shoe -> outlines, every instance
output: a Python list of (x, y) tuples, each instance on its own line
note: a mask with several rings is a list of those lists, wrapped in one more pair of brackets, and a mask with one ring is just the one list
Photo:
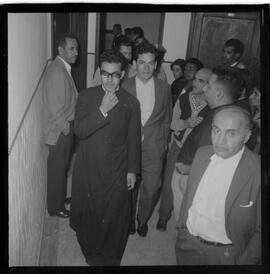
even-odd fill
[(65, 200), (65, 204), (69, 205), (71, 202), (71, 197), (67, 197)]
[(131, 222), (129, 229), (129, 234), (131, 235), (135, 234), (136, 230), (136, 226), (135, 221), (133, 222)]
[(167, 221), (160, 219), (159, 219), (156, 226), (156, 229), (162, 232), (166, 231)]
[(62, 210), (64, 211), (60, 211), (56, 213), (50, 213), (50, 216), (57, 216), (63, 218), (68, 218), (70, 215), (70, 211), (66, 210)]
[(137, 229), (137, 233), (142, 237), (145, 237), (146, 236), (148, 231), (148, 227), (147, 223), (143, 224), (139, 221), (138, 216), (137, 219), (138, 225)]

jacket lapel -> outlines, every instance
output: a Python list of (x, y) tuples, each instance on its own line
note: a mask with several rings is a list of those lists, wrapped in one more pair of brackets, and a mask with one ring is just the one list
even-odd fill
[(237, 167), (232, 180), (226, 199), (225, 206), (225, 216), (227, 217), (234, 202), (237, 197), (244, 186), (248, 181), (248, 177), (250, 176), (250, 172), (244, 172), (249, 169), (248, 166), (248, 162), (247, 160), (249, 151), (245, 148), (242, 156)]
[(152, 112), (150, 116), (146, 122), (144, 126), (147, 126), (152, 119), (161, 107), (160, 104), (163, 102), (162, 97), (162, 91), (159, 86), (157, 82), (157, 79), (154, 77), (153, 76), (154, 82), (155, 99), (154, 107)]
[(135, 81), (135, 77), (132, 77), (130, 81), (130, 84), (129, 91), (133, 96), (137, 98), (136, 85)]
[(68, 80), (70, 85), (72, 86), (74, 91), (75, 91), (75, 95), (78, 96), (78, 92), (74, 81), (72, 77), (68, 72), (63, 62), (57, 57), (56, 59), (59, 66), (61, 67), (65, 74)]

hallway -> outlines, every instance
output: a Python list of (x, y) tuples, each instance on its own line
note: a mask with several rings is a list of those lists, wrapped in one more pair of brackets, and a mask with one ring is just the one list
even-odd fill
[[(159, 232), (156, 228), (156, 224), (158, 220), (158, 211), (159, 205), (158, 203), (148, 224), (149, 226), (149, 232), (145, 238), (140, 237), (137, 233), (130, 236), (122, 259), (121, 266), (173, 265), (176, 265), (174, 247), (176, 237), (175, 221), (173, 216), (168, 223), (166, 232)], [(56, 217), (50, 217), (46, 211), (40, 257), (39, 266), (88, 266), (85, 261), (76, 238), (76, 234), (69, 226), (69, 219), (63, 219)], [(70, 195), (71, 183), (71, 174), (69, 174), (68, 185), (68, 196)]]

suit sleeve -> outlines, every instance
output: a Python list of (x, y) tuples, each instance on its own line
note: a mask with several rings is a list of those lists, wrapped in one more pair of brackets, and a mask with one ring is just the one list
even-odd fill
[(66, 89), (69, 89), (68, 83), (65, 75), (62, 71), (58, 70), (49, 72), (47, 77), (45, 85), (46, 89), (44, 94), (45, 98), (46, 106), (48, 110), (52, 117), (54, 117), (52, 122), (57, 129), (62, 132), (69, 129), (68, 117), (72, 114), (70, 110), (74, 111), (66, 102)]
[(109, 116), (105, 117), (103, 115), (99, 109), (99, 105), (98, 104), (92, 107), (89, 107), (89, 101), (90, 103), (93, 99), (94, 101), (93, 95), (91, 99), (91, 94), (89, 94), (93, 91), (84, 90), (86, 91), (81, 92), (79, 95), (77, 102), (75, 111), (74, 130), (75, 133), (78, 138), (83, 139), (87, 138), (98, 130), (110, 123)]
[(166, 141), (168, 143), (170, 140), (170, 128), (172, 117), (172, 100), (171, 95), (170, 88), (168, 85), (166, 91), (167, 92), (166, 109), (164, 124), (164, 128)]
[(131, 104), (131, 114), (128, 127), (128, 172), (137, 174), (140, 173), (141, 161), (141, 127), (140, 110), (139, 103), (136, 98), (136, 100), (132, 101)]
[(260, 188), (261, 180), (261, 172), (259, 171), (255, 178), (255, 184), (258, 188), (257, 192), (256, 207), (256, 220), (255, 229), (244, 251), (239, 257), (236, 262), (236, 264), (241, 265), (249, 265), (260, 264), (261, 262), (261, 192)]

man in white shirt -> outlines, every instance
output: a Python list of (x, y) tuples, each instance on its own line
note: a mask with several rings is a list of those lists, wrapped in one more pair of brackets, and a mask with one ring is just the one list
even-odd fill
[[(134, 58), (136, 62), (137, 76), (123, 81), (123, 87), (140, 101), (141, 116), (142, 148), (142, 182), (140, 186), (140, 194), (137, 217), (138, 225), (137, 231), (140, 236), (145, 237), (147, 233), (148, 229), (147, 223), (151, 216), (154, 208), (159, 198), (159, 191), (161, 184), (161, 176), (163, 164), (169, 138), (170, 125), (172, 112), (171, 105), (171, 98), (169, 85), (163, 81), (152, 76), (157, 64), (156, 60), (157, 56), (156, 48), (152, 45), (147, 43), (138, 46), (135, 51)], [(138, 190), (138, 184), (134, 190), (133, 211), (133, 220), (131, 224), (130, 234), (135, 233), (135, 225), (136, 205)]]
[(49, 149), (49, 153), (47, 163), (47, 206), (48, 212), (51, 216), (55, 215), (64, 218), (69, 217), (69, 212), (65, 207), (67, 179), (67, 172), (71, 161), (74, 144), (73, 121), (74, 120), (75, 106), (78, 94), (75, 84), (71, 75), (71, 65), (75, 63), (78, 55), (78, 43), (75, 37), (69, 35), (65, 35), (59, 39), (58, 46), (58, 56), (52, 62), (48, 68), (44, 77), (43, 84), (43, 127), (45, 142)]
[(215, 114), (212, 125), (212, 146), (206, 146), (199, 148), (193, 161), (181, 210), (178, 225), (178, 235), (175, 247), (176, 251), (177, 265), (223, 265), (246, 264), (259, 264), (261, 259), (261, 212), (260, 161), (257, 155), (248, 149), (245, 145), (251, 134), (251, 125), (249, 112), (235, 105), (221, 107)]

